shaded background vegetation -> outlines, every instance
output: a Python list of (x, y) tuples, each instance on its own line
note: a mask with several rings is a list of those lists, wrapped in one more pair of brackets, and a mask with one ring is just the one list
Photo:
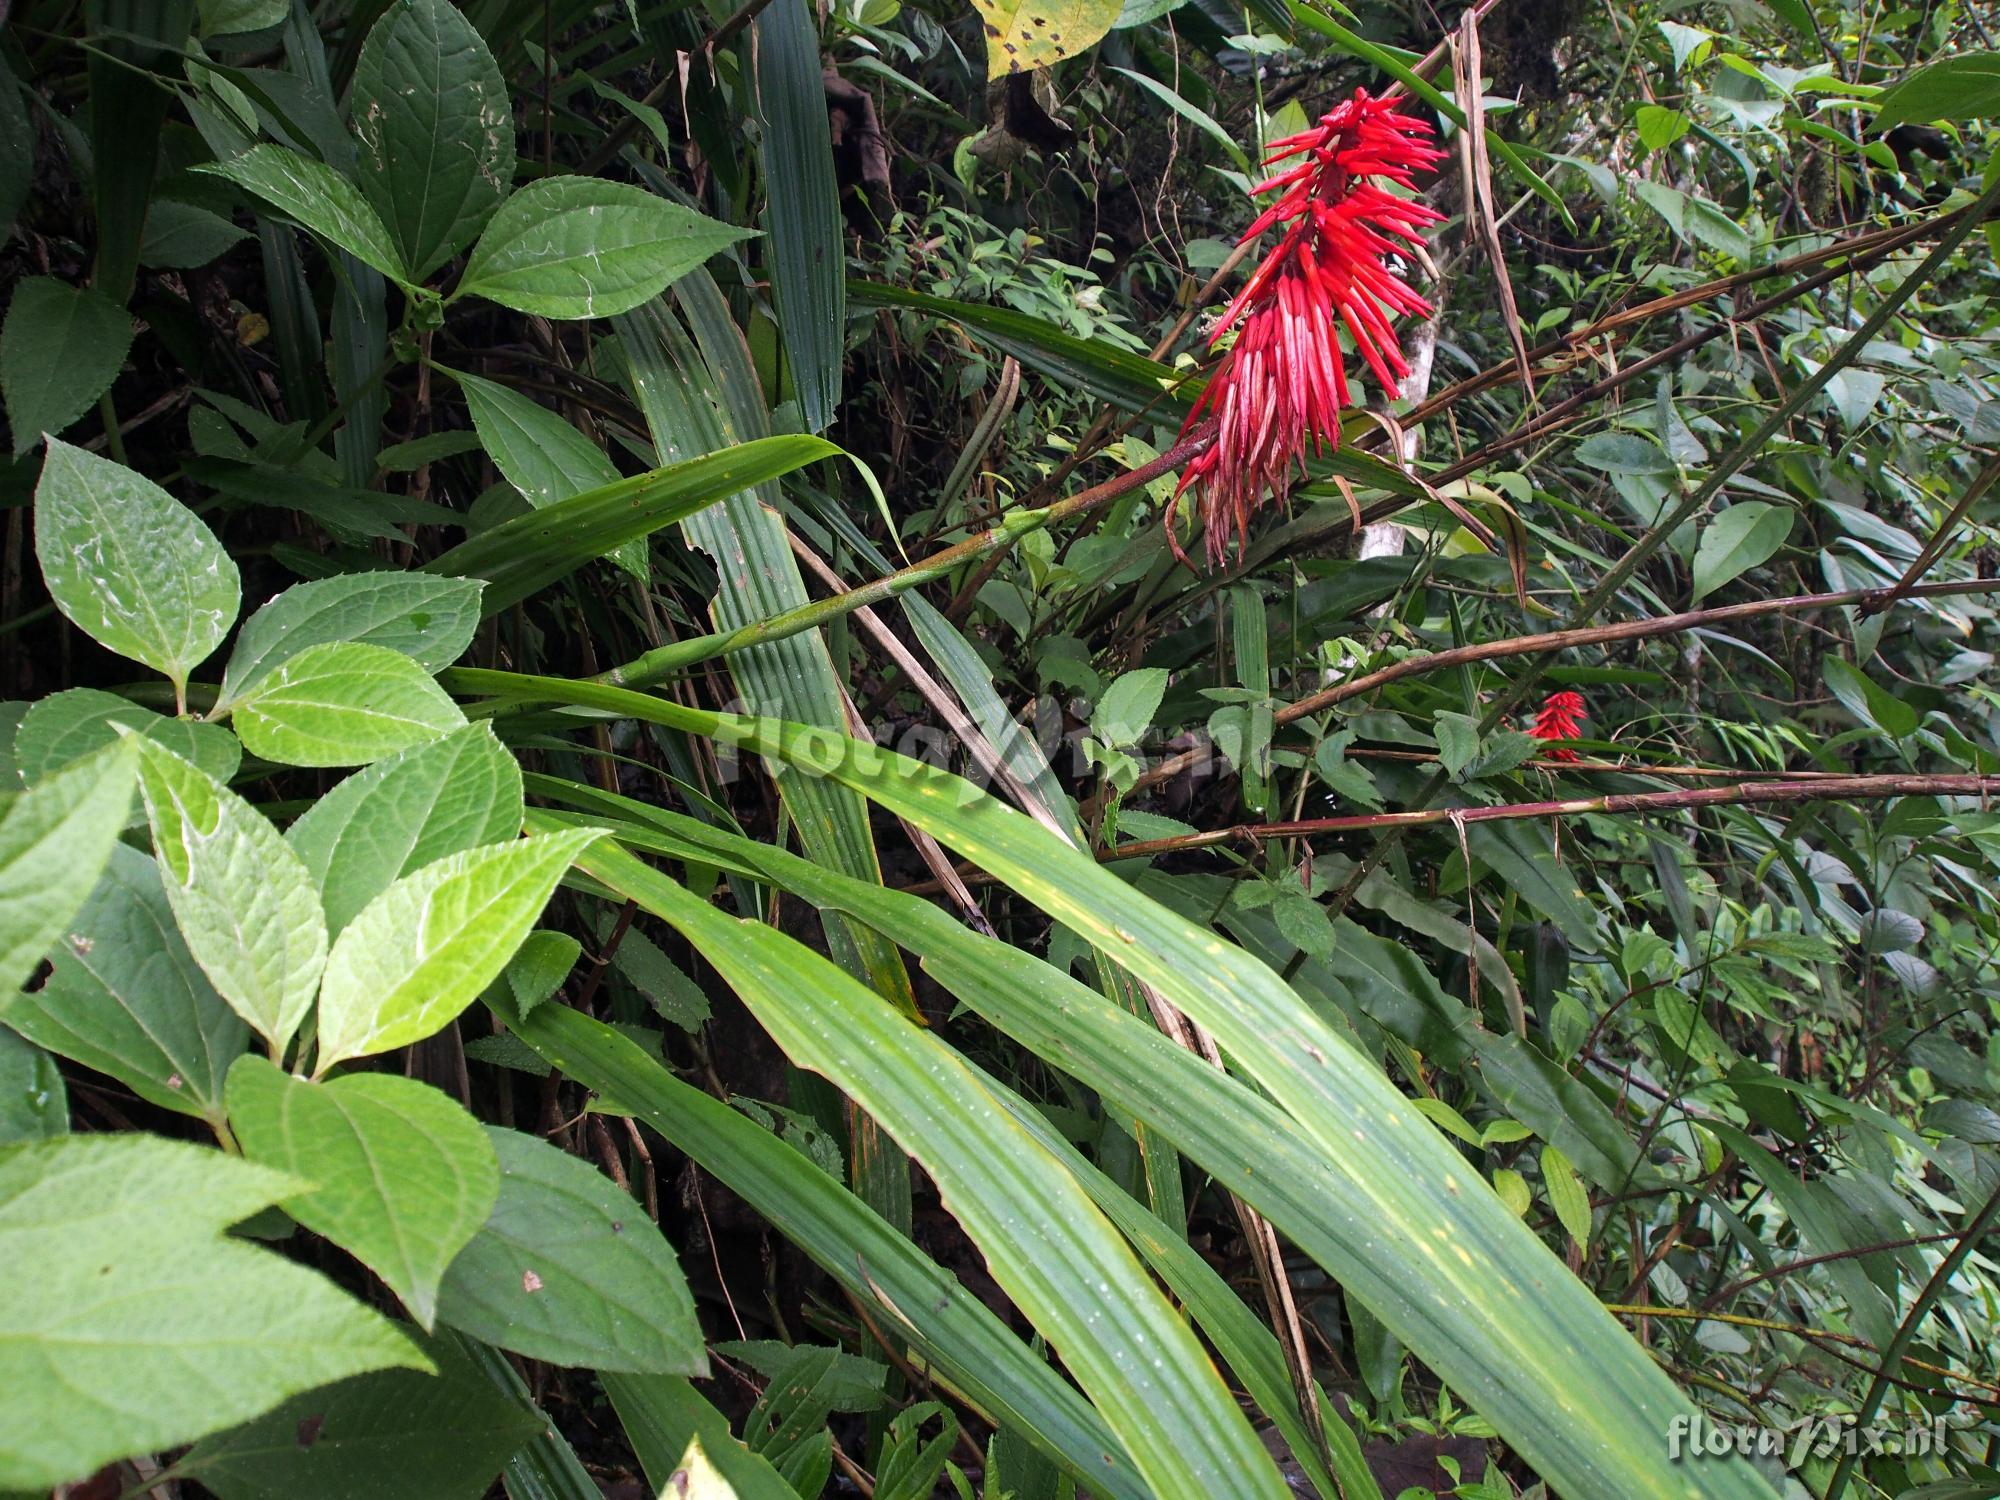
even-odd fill
[[(42, 428), (164, 484), (222, 538), (253, 606), (300, 580), (420, 567), (530, 509), (735, 442), (815, 431), (847, 450), (755, 491), (791, 537), (706, 511), (490, 612), (460, 665), (580, 681), (617, 668), (670, 703), (846, 726), (1035, 810), (1143, 895), (1260, 959), (1376, 1067), (1685, 1393), (1723, 1422), (1940, 1422), (1946, 1453), (1765, 1463), (1777, 1493), (1947, 1497), (1995, 1494), (1995, 1277), (1980, 1241), (2000, 1200), (1996, 974), (1992, 482), (2000, 474), (1986, 94), (1927, 95), (1885, 126), (1882, 91), (1993, 44), (1987, 7), (1827, 3), (1356, 5), (1134, 1), (1083, 55), (989, 82), (978, 11), (890, 0), (763, 8), (466, 0), (504, 84), (523, 182), (570, 173), (629, 183), (754, 235), (637, 309), (595, 321), (405, 294), (208, 165), (261, 138), (352, 173), (349, 91), (378, 4), (29, 4), (0, 7), (0, 284), (14, 289), (0, 352), (10, 422), (0, 675), (10, 709), (82, 686), (176, 707), (57, 612), (30, 557)], [(772, 1211), (669, 1130), (587, 1107), (618, 1087), (515, 1037), (504, 999), (385, 1064), (601, 1167), (665, 1229), (694, 1292), (714, 1374), (695, 1388), (798, 1493), (1068, 1495), (1075, 1476), (933, 1365)], [(1211, 571), (1176, 562), (1173, 471), (1137, 474), (1174, 445), (1251, 202), (1261, 147), (1417, 65), (1451, 154), (1423, 193), (1448, 218), (1413, 277), (1439, 311), (1402, 331), (1416, 373), (1381, 422), (1356, 414), (1343, 451)], [(1179, 1130), (1114, 1097), (1060, 1043), (1000, 1024), (905, 934), (859, 939), (806, 878), (667, 848), (690, 888), (832, 957), (1037, 1107), (1045, 1124), (1228, 1282), (1329, 1402), (1384, 1493), (1535, 1494), (1537, 1468), (1472, 1390), (1454, 1389)], [(932, 1182), (924, 1141), (876, 1127), (742, 992), (715, 948), (594, 866), (542, 919), (582, 945), (558, 998), (826, 1169), (1022, 1336), (1041, 1332)], [(1176, 1008), (1097, 953), (1083, 919), (899, 807), (820, 804), (709, 733), (615, 709), (586, 724), (515, 692), (493, 721), (530, 775), (530, 802), (606, 813), (612, 792), (906, 891), (1170, 1029)], [(515, 1375), (583, 1467), (508, 1449), (507, 1492), (535, 1494), (534, 1462), (617, 1493), (651, 1493), (680, 1451), (644, 1434), (680, 1398), (517, 1357)], [(12, 1131), (193, 1131), (115, 1078), (63, 1062), (60, 1089), (6, 1094)], [(507, 1454), (419, 1435), (388, 1456), (384, 1492), (474, 1495)], [(282, 824), (340, 778), (251, 758), (234, 785)], [(674, 645), (798, 608), (836, 600), (765, 656)], [(526, 400), (600, 456), (579, 466), (532, 423), (508, 443), (479, 380)], [(1581, 693), (1588, 718), (1567, 759), (1523, 732), (1552, 691)], [(385, 1307), (394, 1302), (334, 1245), (301, 1234), (287, 1250)], [(27, 287), (90, 287), (91, 309), (27, 316)], [(1097, 487), (1095, 503), (1001, 537), (997, 523)], [(58, 1064), (14, 1039), (0, 1067), (47, 1085)], [(1391, 1281), (1419, 1258), (1391, 1236), (1375, 1252)], [(1276, 1417), (1238, 1369), (1229, 1379), (1262, 1430)], [(866, 616), (841, 591), (893, 576)], [(998, 740), (1012, 772), (995, 783), (977, 750)], [(445, 675), (468, 704), (511, 691)], [(1459, 156), (1467, 108), (1491, 142)]]

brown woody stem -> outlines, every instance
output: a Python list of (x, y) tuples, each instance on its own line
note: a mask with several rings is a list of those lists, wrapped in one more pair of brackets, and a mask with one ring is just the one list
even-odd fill
[[(1898, 595), (1894, 589), (1854, 590), (1753, 601), (1653, 618), (1500, 639), (1407, 658), (1338, 684), (1275, 710), (1274, 723), (1281, 726), (1407, 677), (1488, 660), (1547, 655), (1579, 647), (1651, 638), (1765, 615), (1808, 612), (1850, 606), (1868, 607), (1893, 595), (1902, 600), (2000, 591), (2000, 579), (1974, 579), (1911, 585)], [(1161, 763), (1140, 776), (1132, 791), (1144, 789), (1189, 768), (1202, 756), (1202, 751), (1191, 751)]]
[(2000, 777), (1964, 774), (1930, 775), (1884, 774), (1828, 777), (1814, 780), (1759, 780), (1734, 785), (1606, 795), (1470, 808), (1435, 808), (1237, 826), (1132, 843), (1099, 853), (1105, 859), (1135, 858), (1222, 844), (1392, 828), (1534, 819), (1594, 813), (1671, 813), (1709, 806), (1790, 803), (1834, 799), (1879, 799), (1903, 796), (1989, 796), (2000, 791)]

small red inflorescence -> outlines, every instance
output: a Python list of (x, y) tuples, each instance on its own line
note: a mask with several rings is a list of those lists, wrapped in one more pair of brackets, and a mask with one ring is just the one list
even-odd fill
[(1245, 244), (1274, 227), (1284, 232), (1216, 326), (1215, 342), (1237, 328), (1237, 336), (1182, 427), (1185, 438), (1213, 419), (1217, 441), (1187, 465), (1180, 488), (1195, 488), (1210, 557), (1219, 565), (1231, 538), (1243, 538), (1252, 515), (1269, 497), (1283, 502), (1309, 447), (1313, 453), (1339, 446), (1341, 411), (1352, 404), (1340, 340), (1343, 328), (1387, 398), (1409, 372), (1390, 324), (1397, 314), (1429, 315), (1432, 306), (1388, 267), (1390, 256), (1418, 257), (1424, 229), (1443, 220), (1434, 209), (1386, 190), (1381, 180), (1413, 190), (1415, 173), (1433, 167), (1444, 154), (1429, 141), (1433, 127), (1360, 89), (1310, 130), (1275, 143), (1265, 165), (1298, 160), (1254, 190), (1279, 194), (1245, 233)]
[[(1530, 737), (1540, 740), (1554, 741), (1575, 739), (1580, 735), (1582, 722), (1587, 716), (1584, 699), (1576, 691), (1564, 690), (1550, 695), (1539, 711), (1534, 724), (1527, 732)], [(1576, 751), (1565, 748), (1555, 748), (1546, 752), (1548, 760), (1577, 761)]]

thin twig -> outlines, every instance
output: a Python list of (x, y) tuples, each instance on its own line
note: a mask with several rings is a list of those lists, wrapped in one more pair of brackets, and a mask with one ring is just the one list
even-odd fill
[(1834, 777), (1811, 781), (1754, 781), (1728, 786), (1700, 787), (1475, 807), (1433, 808), (1243, 825), (1130, 843), (1102, 851), (1100, 858), (1122, 860), (1237, 842), (1254, 843), (1275, 838), (1297, 838), (1376, 829), (1422, 827), (1450, 822), (1466, 824), (1596, 814), (1662, 814), (1712, 806), (1783, 804), (1817, 800), (1871, 800), (1905, 796), (1991, 796), (2000, 791), (2000, 776), (1966, 774), (1910, 775), (1893, 773)]
[[(1830, 381), (1855, 360), (1894, 319), (1920, 288), (1941, 272), (1960, 244), (2000, 203), (2000, 178), (1994, 180), (1969, 209), (1948, 217), (1949, 225), (1919, 265), (1898, 281), (1854, 332), (1805, 380), (1799, 383), (1741, 440), (1706, 471), (1701, 481), (1605, 572), (1574, 613), (1578, 622), (1591, 622), (1682, 525), (1704, 510), (1741, 470), (1759, 456), (1773, 437), (1785, 430)], [(1330, 904), (1337, 917), (1354, 896), (1362, 881), (1393, 853), (1401, 835), (1393, 830), (1363, 857)], [(1488, 711), (1481, 730), (1500, 722), (1526, 699), (1546, 668), (1546, 658), (1537, 658)], [(1448, 779), (1441, 773), (1432, 776), (1410, 800), (1421, 810), (1442, 790)]]
[[(1863, 232), (1766, 265), (1755, 267), (1625, 307), (1529, 351), (1529, 360), (1537, 366), (1556, 360), (1554, 373), (1583, 357), (1589, 346), (1617, 331), (1739, 291), (1757, 283), (1837, 263), (1843, 272), (1872, 264), (1928, 234), (1943, 230), (1956, 214)], [(1402, 416), (1405, 423), (1418, 423), (1469, 396), (1514, 382), (1518, 370), (1511, 358), (1446, 387)], [(1724, 323), (1745, 321), (1745, 314), (1740, 312)]]
[[(1643, 1304), (1606, 1303), (1604, 1308), (1615, 1315), (1717, 1323), (1792, 1336), (1826, 1347), (1826, 1351), (1875, 1375), (1877, 1380), (1912, 1389), (1923, 1389), (1886, 1373), (1888, 1366), (1898, 1361), (1924, 1373), (1938, 1375), (1985, 1390), (2000, 1392), (2000, 1387), (1974, 1376), (1902, 1353), (1883, 1352), (1881, 1367), (1872, 1367), (1839, 1354), (1841, 1348), (1862, 1350), (1873, 1355), (1877, 1351), (1864, 1338), (1794, 1323), (1691, 1309)], [(1958, 1399), (1989, 1407), (1996, 1403), (1962, 1395)]]
[[(1630, 761), (1571, 761), (1537, 757), (1521, 763), (1520, 768), (1557, 774), (1611, 774), (1664, 779), (1703, 780), (1741, 780), (1746, 775), (1743, 767), (1697, 766)], [(1436, 764), (1441, 758), (1436, 752), (1402, 751), (1376, 747), (1349, 747), (1346, 757), (1417, 764)], [(1760, 779), (1813, 781), (1837, 778), (1846, 772), (1810, 770), (1782, 770), (1763, 773)]]
[[(1949, 796), (1990, 797), (2000, 792), (2000, 776), (1883, 774), (1752, 781), (1731, 785), (1468, 807), (1429, 808), (1232, 826), (1155, 839), (1136, 841), (1096, 851), (1098, 860), (1108, 862), (1151, 857), (1237, 843), (1256, 845), (1271, 840), (1454, 824), (1531, 820), (1593, 814), (1660, 815), (1716, 806), (1789, 804), (1825, 800), (1875, 800), (1904, 796)], [(968, 884), (990, 883), (997, 878), (966, 864), (957, 871)], [(933, 881), (904, 888), (925, 895), (938, 889)]]
[[(1514, 658), (1539, 658), (1581, 647), (1654, 638), (1767, 615), (1811, 612), (1850, 606), (1866, 608), (1871, 601), (1886, 597), (1891, 590), (1871, 589), (1788, 596), (1596, 626), (1504, 638), (1407, 658), (1329, 687), (1273, 711), (1273, 721), (1278, 728), (1404, 678), (1481, 662)], [(1911, 585), (1903, 590), (1903, 600), (2000, 592), (2000, 579), (1971, 579)], [(1208, 751), (1192, 750), (1164, 761), (1141, 774), (1131, 790), (1137, 792), (1171, 777), (1199, 762)]]
[(1147, 463), (1039, 510), (1011, 512), (996, 524), (903, 569), (841, 593), (729, 631), (670, 644), (593, 677), (592, 681), (619, 687), (646, 687), (696, 663), (819, 627), (864, 606), (884, 602), (921, 583), (944, 576), (956, 568), (1006, 546), (1027, 533), (1073, 517), (1122, 496), (1181, 466), (1211, 445), (1211, 435), (1182, 441)]
[(1949, 545), (1952, 534), (1974, 504), (1988, 492), (2000, 477), (2000, 461), (1993, 461), (1981, 470), (1898, 581), (1880, 601), (1873, 601), (1863, 609), (1863, 614), (1873, 614), (1889, 608), (1899, 601), (1938, 560)]
[[(1865, 1427), (1873, 1420), (1891, 1381), (1887, 1371), (1906, 1360), (1910, 1344), (1935, 1303), (2000, 1215), (2000, 1190), (1996, 1190), (1965, 1228), (1957, 1245), (1941, 1260), (1934, 1273), (1905, 1314), (1888, 1346), (1882, 1352), (1882, 1363), (1855, 1413), (1855, 1427)], [(1857, 1454), (1844, 1453), (1825, 1490), (1823, 1500), (1839, 1500), (1851, 1476)]]
[(1957, 1230), (1900, 1238), (1797, 1258), (1729, 1284), (1706, 1297), (1700, 1305), (1705, 1309), (1716, 1308), (1749, 1288), (1767, 1281), (1784, 1277), (1817, 1265), (1956, 1239)]

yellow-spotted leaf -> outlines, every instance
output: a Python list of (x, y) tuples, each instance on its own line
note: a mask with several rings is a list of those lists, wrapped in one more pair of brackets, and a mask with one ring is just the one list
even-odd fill
[(989, 78), (1051, 66), (1092, 46), (1108, 33), (1124, 8), (1120, 0), (1016, 0), (975, 0), (987, 41)]

